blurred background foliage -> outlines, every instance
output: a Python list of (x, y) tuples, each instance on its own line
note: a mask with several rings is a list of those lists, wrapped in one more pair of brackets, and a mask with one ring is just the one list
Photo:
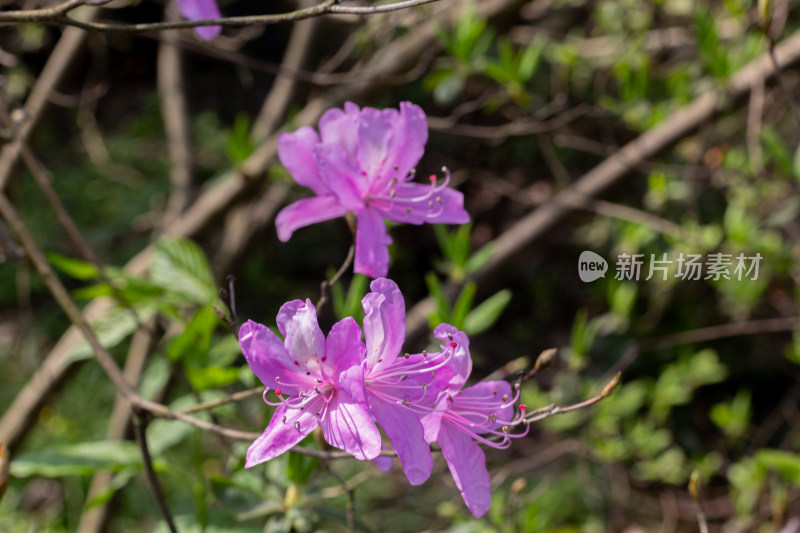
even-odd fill
[[(470, 333), (475, 379), (509, 377), (529, 368), (543, 349), (558, 347), (554, 365), (523, 385), (522, 401), (532, 407), (573, 404), (595, 394), (619, 370), (623, 385), (595, 407), (545, 419), (506, 451), (486, 450), (494, 487), (492, 510), (478, 521), (465, 509), (440, 456), (427, 484), (410, 488), (398, 469), (387, 475), (354, 460), (324, 461), (289, 453), (251, 470), (242, 470), (247, 443), (230, 441), (174, 421), (152, 420), (147, 429), (155, 465), (180, 531), (344, 531), (351, 503), (357, 531), (552, 532), (697, 531), (698, 515), (687, 485), (696, 471), (701, 504), (712, 531), (796, 532), (800, 513), (800, 334), (791, 332), (798, 325), (800, 130), (781, 84), (771, 80), (641, 165), (598, 201), (590, 201), (490, 276), (476, 277), (493, 255), (492, 240), (639, 135), (663, 123), (695, 98), (723, 87), (738, 70), (800, 27), (794, 1), (773, 2), (767, 38), (754, 1), (543, 0), (509, 2), (501, 17), (482, 18), (476, 3), (445, 1), (411, 11), (366, 18), (322, 19), (304, 66), (311, 73), (335, 57), (340, 72), (361, 66), (429, 23), (436, 39), (403, 82), (379, 81), (358, 104), (382, 108), (411, 99), (430, 115), (431, 132), (420, 173), (448, 165), (474, 222), (460, 227), (394, 226), (390, 275), (403, 288), (408, 307), (428, 296), (427, 324), (447, 321)], [(170, 164), (156, 83), (157, 40), (153, 35), (91, 34), (30, 145), (52, 174), (52, 185), (92, 248), (108, 267), (101, 271), (81, 258), (28, 173), (21, 171), (7, 191), (49, 259), (79, 302), (111, 297), (115, 305), (94, 328), (121, 363), (142, 325), (158, 332), (138, 389), (178, 410), (258, 385), (232, 336), (213, 309), (226, 309), (217, 289), (235, 274), (238, 317), (273, 325), (278, 308), (290, 298), (317, 298), (321, 281), (341, 265), (351, 238), (343, 220), (312, 226), (279, 244), (270, 220), (259, 224), (242, 252), (223, 257), (226, 221), (218, 219), (193, 239), (160, 238), (159, 221), (170, 193)], [(69, 352), (75, 364), (37, 413), (25, 438), (10, 450), (10, 482), (0, 505), (0, 531), (76, 531), (86, 509), (110, 505), (109, 531), (166, 531), (144, 478), (138, 447), (106, 438), (115, 390), (83, 344)], [(195, 197), (244, 163), (260, 144), (249, 133), (283, 56), (291, 26), (225, 30), (222, 39), (203, 45), (189, 32), (179, 32), (191, 131)], [(25, 259), (0, 263), (0, 410), (10, 405), (69, 324)], [(676, 258), (680, 253), (762, 255), (758, 280), (695, 280), (667, 279), (615, 280), (614, 263), (620, 253)], [(2, 96), (9, 111), (22, 105), (61, 30), (32, 22), (7, 28), (0, 37)], [(320, 314), (323, 331), (344, 315), (359, 318), (369, 279), (346, 272)], [(257, 395), (204, 413), (210, 421), (260, 432), (272, 414)], [(285, 120), (289, 130), (308, 98), (354, 81), (315, 83), (300, 75)], [(291, 199), (306, 196), (277, 162), (249, 186), (254, 196), (289, 186)], [(593, 250), (612, 264), (605, 278), (581, 283), (575, 265), (582, 250)], [(221, 2), (225, 15), (292, 9), (293, 2), (240, 2)], [(157, 243), (147, 276), (132, 276), (120, 268), (149, 243)], [(161, 6), (147, 1), (114, 16), (157, 17)], [(106, 491), (88, 498), (89, 481), (100, 470), (113, 473)], [(783, 73), (783, 83), (794, 93), (800, 78), (794, 68)], [(424, 349), (431, 336), (409, 339), (408, 351)], [(440, 16), (444, 6), (459, 13), (451, 26)]]

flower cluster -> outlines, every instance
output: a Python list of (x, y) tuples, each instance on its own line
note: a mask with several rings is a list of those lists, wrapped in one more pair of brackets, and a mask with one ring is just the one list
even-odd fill
[(422, 156), (428, 135), (426, 117), (421, 108), (408, 102), (400, 103), (400, 110), (363, 108), (348, 102), (343, 109), (329, 109), (319, 120), (319, 134), (311, 127), (301, 127), (296, 132), (282, 134), (278, 141), (278, 157), (298, 184), (309, 187), (317, 196), (298, 201), (284, 208), (275, 219), (279, 239), (286, 242), (297, 228), (343, 216), (348, 212), (354, 213), (357, 221), (354, 271), (374, 278), (387, 276), (389, 261), (388, 245), (392, 242), (386, 231), (384, 219), (401, 223), (418, 224), (429, 223), (462, 224), (471, 220), (463, 207), (463, 194), (448, 187), (450, 173), (443, 167), (444, 178), (441, 184), (435, 175), (430, 175), (428, 184), (413, 183), (415, 167)]
[[(490, 482), (483, 452), (476, 442), (498, 448), (508, 447), (511, 438), (526, 435), (528, 426), (524, 421), (525, 405), (520, 405), (521, 415), (516, 417), (514, 405), (520, 394), (504, 381), (490, 381), (463, 388), (472, 366), (467, 335), (446, 323), (436, 328), (434, 334), (442, 343), (438, 352), (404, 353), (402, 347), (405, 337), (405, 310), (403, 297), (396, 283), (383, 277), (372, 281), (371, 291), (361, 300), (366, 315), (363, 321), (364, 343), (358, 323), (350, 316), (334, 324), (327, 338), (319, 328), (315, 308), (309, 300), (284, 303), (276, 319), (283, 340), (265, 326), (249, 320), (240, 330), (239, 339), (248, 364), (265, 386), (264, 401), (276, 408), (266, 431), (248, 448), (246, 467), (252, 467), (284, 453), (319, 426), (327, 442), (361, 460), (377, 459), (383, 449), (378, 424), (386, 434), (412, 486), (426, 482), (434, 466), (429, 444), (437, 441), (467, 506), (477, 518), (485, 513), (491, 504)], [(524, 425), (523, 432), (511, 433), (512, 427)], [(385, 469), (387, 461), (378, 462)]]

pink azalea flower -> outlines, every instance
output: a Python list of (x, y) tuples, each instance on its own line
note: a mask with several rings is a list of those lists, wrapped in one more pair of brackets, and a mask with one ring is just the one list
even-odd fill
[[(391, 280), (380, 278), (371, 283), (372, 291), (361, 300), (366, 314), (363, 324), (366, 341), (366, 352), (363, 366), (349, 373), (348, 389), (352, 397), (364, 399), (370, 413), (386, 433), (402, 465), (409, 482), (413, 485), (421, 484), (428, 479), (432, 470), (433, 461), (429, 446), (424, 437), (424, 429), (419, 416), (430, 412), (435, 405), (435, 400), (455, 375), (453, 368), (457, 368), (454, 359), (463, 365), (468, 364), (468, 353), (458, 348), (455, 342), (450, 341), (440, 353), (403, 354), (401, 350), (405, 337), (405, 310), (403, 297), (397, 285)], [(384, 470), (391, 466), (391, 461), (382, 460), (378, 463)]]
[[(455, 359), (457, 380), (451, 378), (446, 389), (440, 395), (434, 410), (422, 419), (427, 442), (438, 442), (454, 480), (467, 506), (476, 518), (486, 513), (491, 505), (491, 482), (485, 463), (485, 454), (476, 442), (495, 448), (504, 449), (511, 445), (510, 439), (526, 435), (529, 427), (524, 421), (525, 405), (521, 406), (522, 416), (514, 418), (514, 403), (519, 399), (519, 388), (512, 396), (510, 383), (503, 381), (481, 382), (473, 386), (457, 390), (468, 376), (470, 368)], [(468, 341), (465, 334), (444, 323), (437, 328), (438, 336), (446, 335), (458, 340), (463, 349), (468, 350)], [(524, 423), (524, 432), (514, 434), (509, 432), (510, 428)], [(489, 435), (492, 439), (482, 436)]]
[[(277, 316), (278, 328), (286, 340), (282, 340), (265, 326), (249, 321), (240, 328), (239, 340), (247, 362), (265, 386), (264, 401), (277, 407), (268, 426), (262, 435), (252, 443), (247, 452), (246, 468), (265, 462), (287, 451), (320, 425), (325, 439), (331, 445), (347, 452), (361, 460), (374, 459), (381, 452), (381, 436), (362, 402), (352, 397), (340, 383), (349, 368), (361, 365), (365, 349), (359, 327), (351, 317), (334, 324), (326, 340), (318, 325), (315, 308), (308, 299), (305, 303), (296, 299), (283, 305)], [(271, 391), (278, 401), (271, 402), (267, 399)]]
[[(177, 5), (182, 16), (191, 21), (199, 20), (216, 19), (221, 18), (221, 13), (215, 0), (177, 0)], [(194, 29), (195, 33), (201, 38), (208, 41), (213, 39), (221, 33), (221, 26), (202, 26)]]
[(343, 109), (330, 109), (319, 121), (319, 133), (307, 126), (281, 136), (278, 141), (278, 157), (297, 182), (311, 189), (317, 196), (298, 201), (284, 208), (277, 216), (276, 223), (279, 238), (285, 243), (296, 229), (318, 222), (343, 216), (349, 211), (355, 213), (357, 220), (355, 261), (354, 270), (375, 278), (385, 276), (388, 271), (390, 238), (387, 234), (384, 219), (410, 224), (435, 223), (459, 224), (469, 222), (469, 216), (463, 207), (463, 194), (447, 187), (450, 173), (444, 168), (445, 180), (441, 183), (432, 175), (428, 185), (411, 182), (415, 172), (414, 168), (422, 156), (427, 138), (427, 120), (421, 108), (408, 102), (401, 103), (399, 111), (394, 109), (359, 108), (348, 101)]

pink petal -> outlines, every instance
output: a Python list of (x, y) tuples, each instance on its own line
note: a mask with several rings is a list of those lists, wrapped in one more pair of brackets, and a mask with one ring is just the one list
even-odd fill
[(485, 464), (485, 455), (479, 446), (469, 437), (445, 421), (441, 426), (438, 437), (438, 441), (456, 485), (460, 491), (465, 503), (477, 519), (487, 512), (491, 505), (491, 492), (490, 477)]
[(428, 443), (424, 439), (423, 428), (418, 416), (406, 407), (395, 404), (389, 404), (373, 396), (370, 405), (370, 411), (388, 436), (393, 448), (397, 453), (410, 485), (419, 485), (426, 481), (430, 476), (434, 464)]
[(338, 144), (344, 148), (350, 160), (356, 161), (356, 157), (358, 148), (358, 127), (360, 110), (356, 105), (350, 102), (346, 102), (343, 110), (336, 108), (326, 111), (321, 118), (319, 122), (319, 128), (322, 142), (332, 144)]
[(354, 162), (350, 160), (344, 148), (337, 144), (320, 144), (314, 150), (315, 160), (321, 176), (324, 183), (338, 198), (341, 205), (348, 210), (358, 211), (364, 207), (363, 195), (367, 187), (366, 176), (356, 167)]
[[(199, 20), (216, 19), (221, 18), (221, 13), (215, 0), (177, 0), (177, 5), (182, 16), (189, 20)], [(201, 38), (205, 40), (211, 40), (221, 33), (221, 26), (203, 26), (194, 29), (196, 34)]]
[(326, 441), (331, 445), (345, 451), (360, 460), (372, 460), (381, 453), (381, 440), (380, 433), (367, 412), (363, 404), (354, 402), (345, 391), (339, 390), (327, 406), (327, 410), (320, 423)]
[(374, 371), (392, 364), (401, 350), (405, 337), (405, 307), (403, 297), (397, 285), (391, 280), (384, 278), (380, 278), (373, 281), (370, 286), (372, 291), (362, 299), (362, 305), (366, 314), (363, 321), (366, 344), (366, 362), (368, 370)]
[[(441, 324), (434, 329), (434, 336), (442, 341), (446, 345), (454, 341), (457, 345), (455, 353), (448, 365), (450, 370), (453, 374), (447, 376), (449, 392), (458, 392), (464, 384), (471, 373), (472, 365), (471, 356), (469, 350), (469, 339), (465, 333), (448, 324)], [(445, 372), (440, 373), (445, 378)], [(449, 336), (454, 337), (451, 342)]]
[(317, 168), (313, 149), (320, 144), (319, 136), (313, 128), (304, 126), (294, 132), (281, 134), (277, 142), (279, 159), (298, 184), (308, 187), (318, 195), (323, 195), (331, 192), (329, 188), (324, 184)]
[(280, 455), (298, 443), (318, 426), (319, 422), (316, 416), (317, 406), (312, 405), (302, 412), (297, 409), (289, 409), (284, 405), (280, 405), (276, 409), (270, 422), (264, 433), (251, 444), (247, 451), (245, 468), (250, 468)]
[(389, 258), (388, 246), (392, 241), (387, 234), (385, 223), (379, 212), (368, 207), (358, 213), (357, 224), (354, 271), (376, 278), (385, 276), (388, 272)]
[[(293, 395), (313, 387), (315, 382), (303, 375), (295, 374), (293, 361), (285, 349), (283, 341), (268, 328), (249, 319), (239, 330), (239, 340), (244, 355), (251, 369), (262, 382), (266, 386), (273, 390), (282, 388), (285, 394)], [(284, 377), (290, 385), (279, 384), (275, 377)], [(290, 378), (285, 378), (288, 374)]]
[(345, 215), (346, 209), (339, 204), (337, 197), (332, 194), (299, 200), (285, 207), (278, 213), (275, 223), (279, 238), (283, 242), (288, 241), (295, 230), (315, 223), (340, 217)]
[(365, 350), (364, 344), (361, 340), (361, 331), (355, 320), (350, 316), (334, 324), (327, 337), (324, 360), (322, 366), (324, 375), (331, 378), (337, 377), (342, 372), (353, 366), (360, 366)]
[(380, 110), (372, 108), (365, 108), (360, 112), (358, 131), (358, 152), (357, 156), (358, 164), (362, 172), (366, 174), (368, 181), (372, 184), (378, 181), (383, 172), (384, 167), (387, 163), (389, 138), (398, 115), (397, 111), (392, 109)]
[(396, 178), (401, 182), (417, 164), (423, 155), (428, 136), (427, 120), (425, 114), (421, 108), (409, 102), (401, 102), (399, 115), (395, 119), (386, 151), (388, 158), (380, 178), (381, 187), (385, 187), (391, 179)]
[(325, 337), (318, 325), (316, 311), (311, 301), (307, 299), (305, 303), (299, 300), (290, 301), (283, 305), (279, 311), (277, 318), (277, 323), (280, 331), (285, 337), (284, 344), (289, 355), (293, 359), (292, 364), (297, 367), (299, 371), (310, 371), (312, 376), (321, 376), (321, 369), (322, 359), (325, 355)]
[(383, 197), (372, 200), (369, 204), (379, 210), (385, 218), (396, 222), (413, 224), (432, 223), (455, 224), (462, 224), (470, 221), (469, 215), (463, 207), (463, 193), (450, 188), (443, 188), (433, 191), (430, 185), (425, 185), (418, 183), (403, 183), (396, 187), (394, 197), (390, 198)]

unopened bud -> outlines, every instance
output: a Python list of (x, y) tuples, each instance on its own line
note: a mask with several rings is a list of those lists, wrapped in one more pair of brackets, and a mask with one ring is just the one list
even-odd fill
[(617, 372), (613, 379), (604, 387), (601, 393), (601, 397), (605, 398), (609, 396), (616, 390), (619, 385), (621, 377), (621, 372)]

